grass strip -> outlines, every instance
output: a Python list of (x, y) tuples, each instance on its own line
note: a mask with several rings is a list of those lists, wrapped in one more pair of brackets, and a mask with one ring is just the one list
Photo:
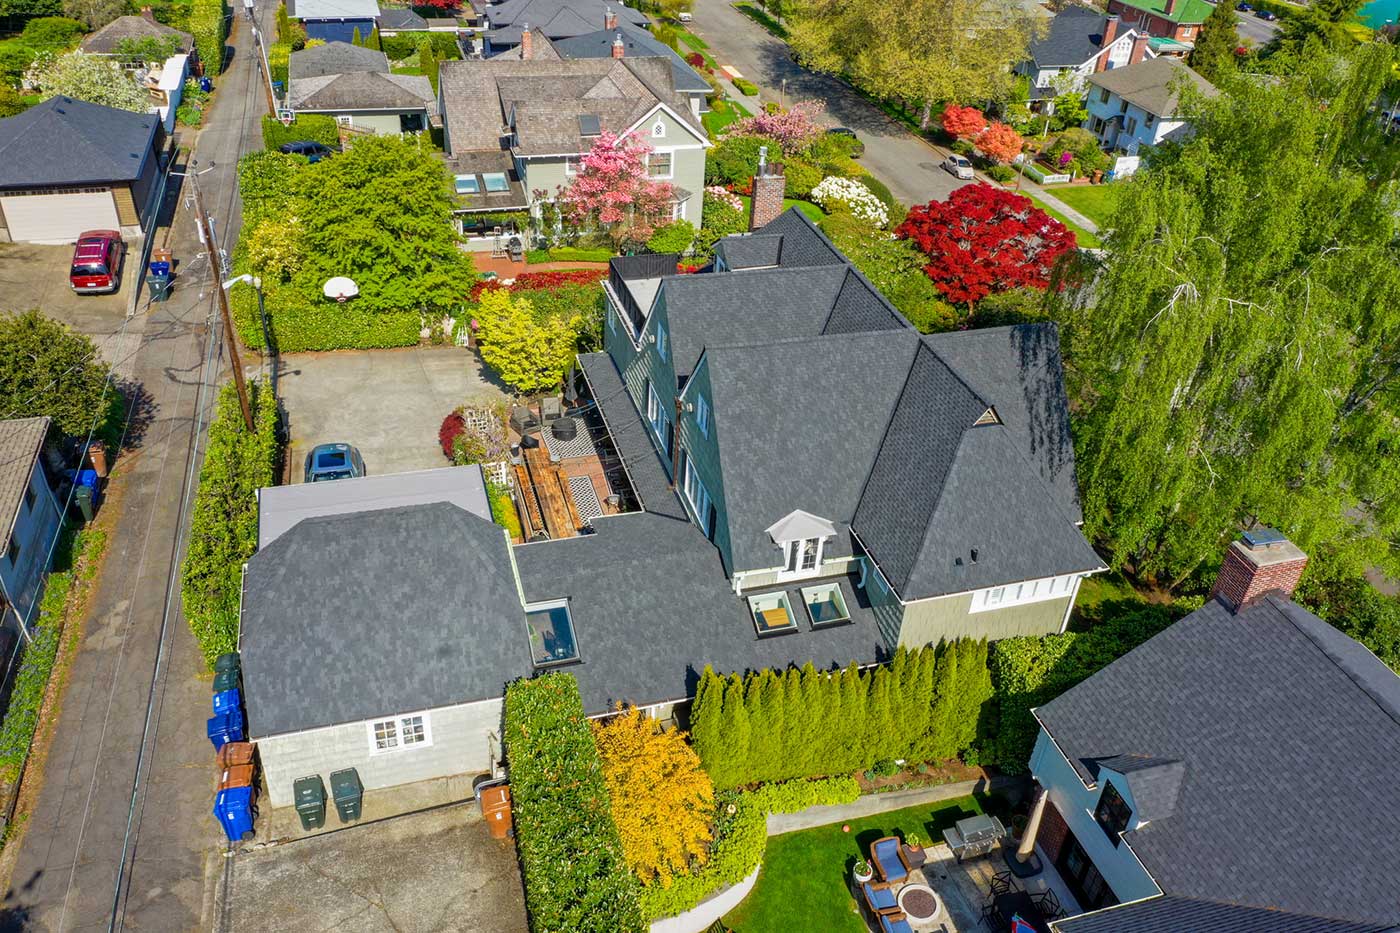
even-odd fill
[(789, 34), (785, 27), (762, 10), (750, 3), (742, 2), (733, 4), (735, 8), (743, 14), (756, 22), (777, 38), (788, 40)]

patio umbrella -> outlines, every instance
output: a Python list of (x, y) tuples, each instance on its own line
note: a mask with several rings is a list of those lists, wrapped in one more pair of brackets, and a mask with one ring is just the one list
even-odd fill
[(1030, 923), (1024, 920), (1018, 915), (1013, 915), (1011, 923), (1010, 933), (1038, 933), (1038, 930)]

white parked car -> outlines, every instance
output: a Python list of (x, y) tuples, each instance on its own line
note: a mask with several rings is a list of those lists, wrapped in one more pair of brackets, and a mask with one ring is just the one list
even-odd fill
[(957, 154), (951, 154), (942, 162), (942, 167), (959, 179), (970, 180), (974, 179), (974, 171), (972, 163), (964, 156)]

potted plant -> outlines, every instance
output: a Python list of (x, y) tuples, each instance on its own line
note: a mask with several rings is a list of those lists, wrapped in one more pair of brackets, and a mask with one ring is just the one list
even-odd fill
[(858, 859), (853, 868), (854, 879), (858, 885), (866, 883), (873, 879), (873, 869), (869, 862), (864, 859)]
[(921, 867), (926, 860), (922, 839), (917, 833), (908, 833), (905, 838), (906, 858), (913, 867)]

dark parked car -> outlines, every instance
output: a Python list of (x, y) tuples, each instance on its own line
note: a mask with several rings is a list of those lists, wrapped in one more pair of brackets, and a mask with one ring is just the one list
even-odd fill
[(1265, 9), (1260, 9), (1255, 11), (1255, 15), (1259, 18), (1268, 21), (1276, 21), (1278, 17), (1272, 11)]
[(330, 443), (316, 446), (306, 457), (304, 471), (304, 482), (310, 483), (366, 476), (365, 466), (359, 451), (353, 446), (343, 443)]
[(864, 153), (865, 145), (858, 137), (854, 130), (843, 126), (828, 128), (826, 133), (829, 135), (842, 137), (850, 140), (851, 150), (851, 157), (858, 158)]
[(112, 230), (95, 230), (82, 233), (77, 240), (70, 270), (70, 285), (78, 294), (95, 294), (116, 292), (119, 287), (119, 271), (123, 250), (120, 232)]
[(334, 153), (333, 149), (321, 143), (313, 141), (296, 141), (283, 144), (278, 150), (285, 154), (292, 154), (305, 156), (310, 163), (314, 163)]
[(1236, 4), (1236, 10), (1242, 12), (1253, 12), (1254, 8), (1249, 2), (1241, 2)]

